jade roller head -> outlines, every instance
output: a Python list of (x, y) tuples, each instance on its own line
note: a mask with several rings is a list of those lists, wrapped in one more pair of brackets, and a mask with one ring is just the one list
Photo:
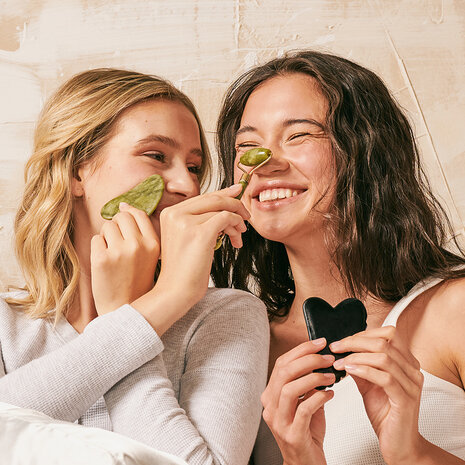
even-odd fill
[[(244, 192), (250, 181), (251, 176), (253, 172), (268, 162), (271, 158), (272, 154), (270, 150), (262, 147), (256, 147), (245, 152), (240, 158), (236, 166), (244, 173), (241, 177), (239, 182), (242, 186), (242, 190), (238, 196), (236, 196), (237, 200), (241, 198)], [(253, 167), (248, 171), (243, 167)]]
[[(262, 166), (270, 160), (272, 156), (272, 152), (268, 149), (261, 147), (256, 147), (245, 152), (240, 158), (237, 164), (237, 166), (243, 173), (238, 183), (242, 185), (242, 191), (235, 197), (240, 200), (250, 181), (253, 172)], [(222, 233), (218, 236), (214, 250), (219, 249), (222, 245), (222, 241), (225, 233)], [(253, 167), (248, 171), (243, 167)]]

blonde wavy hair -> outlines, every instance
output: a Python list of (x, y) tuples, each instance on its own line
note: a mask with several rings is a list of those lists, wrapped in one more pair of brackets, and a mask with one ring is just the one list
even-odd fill
[(25, 280), (27, 296), (7, 299), (8, 303), (18, 306), (32, 318), (42, 318), (54, 316), (56, 322), (67, 311), (77, 292), (80, 268), (78, 258), (73, 245), (73, 197), (71, 193), (71, 181), (80, 166), (97, 156), (100, 149), (112, 135), (114, 124), (121, 112), (133, 105), (151, 99), (161, 99), (181, 103), (192, 113), (198, 124), (204, 157), (199, 177), (202, 186), (211, 179), (211, 160), (204, 132), (194, 106), (189, 98), (167, 81), (158, 77), (120, 69), (94, 69), (77, 74), (62, 85), (46, 103), (40, 115), (35, 132), (33, 153), (25, 168), (25, 188), (21, 204), (15, 219), (15, 251)]

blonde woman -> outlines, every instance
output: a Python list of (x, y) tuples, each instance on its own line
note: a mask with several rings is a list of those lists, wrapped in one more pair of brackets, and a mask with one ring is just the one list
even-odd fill
[[(3, 295), (0, 301), (0, 401), (39, 410), (55, 418), (115, 431), (180, 457), (190, 464), (247, 464), (260, 419), (260, 394), (266, 382), (268, 327), (264, 304), (243, 291), (207, 289), (216, 237), (223, 230), (239, 248), (248, 213), (236, 196), (240, 185), (199, 196), (200, 186), (209, 176), (210, 158), (201, 125), (192, 102), (165, 80), (139, 73), (110, 69), (86, 71), (68, 80), (45, 105), (36, 129), (33, 155), (26, 165), (24, 196), (15, 221), (17, 255), (26, 281), (26, 290)], [(163, 176), (165, 191), (153, 216), (122, 203), (118, 214), (109, 222), (100, 216), (101, 207), (109, 200), (135, 186), (153, 173)]]

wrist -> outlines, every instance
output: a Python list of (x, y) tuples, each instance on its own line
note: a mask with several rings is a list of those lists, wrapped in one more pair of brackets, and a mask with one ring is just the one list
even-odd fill
[(437, 465), (437, 463), (434, 459), (430, 449), (433, 448), (437, 448), (433, 444), (426, 440), (423, 436), (419, 435), (418, 440), (416, 446), (411, 448), (408, 456), (402, 459), (398, 460), (391, 461), (385, 462), (389, 465), (413, 465), (411, 464), (420, 465)]
[(186, 314), (191, 307), (190, 302), (180, 296), (179, 292), (167, 290), (156, 285), (153, 289), (131, 303), (131, 304), (148, 322), (160, 337), (179, 319)]

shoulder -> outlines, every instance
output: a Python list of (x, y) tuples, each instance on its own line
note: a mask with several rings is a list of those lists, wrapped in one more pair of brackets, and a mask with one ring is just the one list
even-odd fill
[(465, 277), (447, 280), (436, 286), (431, 290), (430, 303), (433, 309), (441, 313), (451, 324), (458, 318), (461, 322), (465, 317)]
[(232, 289), (208, 288), (206, 295), (180, 320), (167, 332), (170, 333), (185, 334), (188, 340), (196, 334), (215, 334), (219, 337), (225, 337), (226, 334), (240, 338), (249, 337), (265, 341), (269, 338), (269, 326), (266, 308), (263, 302), (248, 292)]
[(24, 297), (28, 294), (24, 291), (15, 291), (13, 292), (6, 292), (0, 293), (0, 339), (4, 341), (8, 339), (17, 343), (20, 339), (24, 339), (24, 335), (26, 334), (30, 335), (40, 330), (45, 326), (45, 319), (34, 319), (22, 310), (21, 306), (11, 305), (8, 303), (8, 299), (19, 299)]
[(457, 278), (448, 280), (433, 288), (428, 304), (429, 321), (435, 329), (436, 335), (442, 343), (447, 351), (449, 359), (453, 362), (455, 370), (459, 375), (463, 383), (465, 380), (465, 340), (463, 337), (463, 328), (465, 328), (465, 278)]
[(4, 326), (11, 322), (28, 319), (24, 312), (19, 308), (14, 307), (8, 304), (8, 299), (14, 299), (23, 297), (27, 295), (24, 291), (16, 291), (12, 292), (4, 292), (0, 293), (0, 326)]
[(255, 296), (248, 292), (236, 289), (224, 288), (208, 288), (207, 292), (203, 299), (197, 304), (202, 306), (205, 305), (211, 308), (225, 308), (229, 310), (240, 309), (240, 308), (263, 313), (264, 311), (266, 314), (266, 309), (264, 303)]
[(235, 289), (217, 288), (209, 288), (205, 296), (193, 309), (194, 313), (198, 313), (203, 318), (218, 320), (227, 320), (231, 322), (249, 322), (268, 327), (268, 319), (265, 304), (255, 296), (245, 291)]

